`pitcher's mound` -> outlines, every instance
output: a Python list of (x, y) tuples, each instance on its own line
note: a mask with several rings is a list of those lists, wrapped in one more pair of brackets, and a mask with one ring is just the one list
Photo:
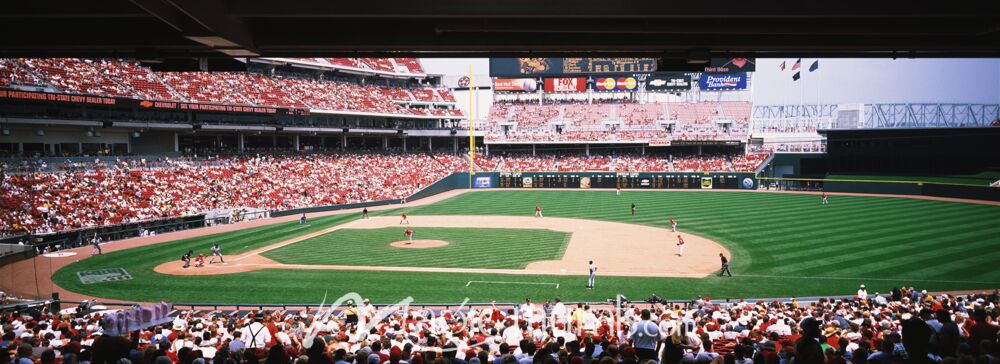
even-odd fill
[(400, 248), (420, 249), (440, 247), (448, 245), (449, 243), (445, 241), (437, 240), (406, 240), (404, 241), (397, 241), (390, 244), (391, 247)]

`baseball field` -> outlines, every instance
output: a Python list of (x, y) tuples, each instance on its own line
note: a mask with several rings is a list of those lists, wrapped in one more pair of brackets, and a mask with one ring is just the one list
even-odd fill
[[(527, 297), (543, 300), (558, 295), (569, 301), (600, 301), (620, 293), (640, 301), (654, 293), (666, 299), (689, 299), (701, 294), (716, 298), (752, 298), (849, 294), (865, 283), (870, 292), (886, 292), (898, 284), (936, 291), (1000, 288), (1000, 270), (993, 265), (1000, 257), (1000, 206), (892, 197), (834, 195), (824, 206), (817, 195), (781, 193), (666, 191), (624, 191), (620, 197), (613, 191), (501, 190), (467, 192), (433, 203), (373, 211), (369, 220), (355, 212), (310, 218), (305, 225), (292, 221), (118, 250), (86, 259), (76, 256), (51, 276), (54, 283), (69, 291), (109, 299), (187, 303), (319, 303), (325, 295), (335, 298), (352, 291), (379, 303), (395, 303), (411, 295), (416, 303), (520, 301)], [(179, 257), (189, 250), (207, 253), (212, 243), (219, 244), (228, 261), (201, 268), (180, 268)], [(87, 271), (126, 271), (128, 278), (83, 283)], [(733, 277), (716, 277), (719, 252), (731, 257)], [(684, 256), (676, 255), (677, 234), (670, 231), (669, 218), (676, 219), (687, 246)], [(587, 260), (594, 260), (598, 268), (596, 289), (585, 290)], [(401, 233), (407, 226), (415, 231), (412, 245)], [(535, 205), (543, 207), (544, 218), (532, 217)], [(409, 214), (409, 225), (399, 221), (401, 212)]]

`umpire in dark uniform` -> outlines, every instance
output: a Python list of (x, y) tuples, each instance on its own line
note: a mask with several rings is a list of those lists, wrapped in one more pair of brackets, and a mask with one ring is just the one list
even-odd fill
[(723, 276), (723, 274), (727, 274), (730, 278), (732, 276), (729, 267), (729, 260), (725, 257), (723, 253), (719, 254), (721, 261), (721, 269), (718, 275), (719, 277)]

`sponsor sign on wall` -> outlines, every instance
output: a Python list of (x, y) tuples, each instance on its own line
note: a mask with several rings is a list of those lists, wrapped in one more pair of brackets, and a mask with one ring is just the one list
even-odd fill
[(582, 92), (586, 90), (586, 79), (581, 77), (576, 77), (574, 78), (548, 78), (544, 79), (544, 91), (549, 92)]
[(491, 178), (489, 177), (475, 177), (473, 187), (476, 188), (492, 188)]
[(629, 76), (627, 77), (599, 77), (594, 79), (593, 89), (596, 91), (603, 91), (607, 92), (612, 91), (635, 91), (638, 87), (638, 80), (634, 77)]
[(536, 91), (537, 87), (535, 79), (531, 78), (497, 78), (494, 80), (493, 89), (496, 91), (531, 92)]
[(741, 90), (747, 88), (747, 74), (743, 73), (738, 74), (702, 74), (699, 83), (702, 90)]
[(678, 72), (676, 73), (656, 73), (649, 75), (646, 79), (646, 90), (651, 91), (685, 91), (691, 89), (691, 76), (687, 74)]
[(704, 70), (705, 73), (736, 73), (755, 72), (755, 58), (712, 58), (709, 65)]

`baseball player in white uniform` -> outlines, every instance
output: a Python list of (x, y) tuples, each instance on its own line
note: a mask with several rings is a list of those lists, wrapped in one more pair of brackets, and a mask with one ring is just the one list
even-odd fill
[(685, 243), (681, 235), (677, 235), (677, 239), (678, 241), (676, 245), (677, 245), (678, 251), (678, 256), (683, 256)]
[(220, 263), (224, 263), (224, 260), (219, 246), (216, 242), (211, 248), (211, 256), (209, 264), (211, 264), (215, 263), (216, 256), (217, 258), (218, 256)]
[(595, 280), (597, 268), (593, 261), (589, 261), (589, 273), (588, 280), (587, 289), (593, 289), (595, 285)]

